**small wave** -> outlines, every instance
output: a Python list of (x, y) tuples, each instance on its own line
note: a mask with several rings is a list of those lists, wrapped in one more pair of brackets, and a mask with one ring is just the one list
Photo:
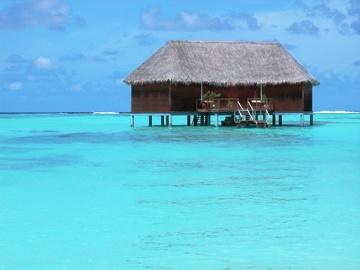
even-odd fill
[(360, 113), (360, 112), (345, 111), (339, 110), (341, 111), (331, 111), (326, 110), (322, 111), (314, 112), (316, 114), (355, 114)]
[(93, 114), (107, 114), (105, 115), (112, 114), (120, 114), (117, 112), (93, 112)]

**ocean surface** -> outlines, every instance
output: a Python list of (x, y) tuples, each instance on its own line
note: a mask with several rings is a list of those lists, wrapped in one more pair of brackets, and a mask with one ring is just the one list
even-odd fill
[[(291, 118), (283, 117), (283, 127), (249, 128), (203, 126), (187, 127), (185, 117), (173, 119), (174, 127), (147, 126), (147, 117), (135, 117), (135, 128), (130, 128), (130, 116), (119, 114), (0, 114), (0, 270), (45, 270), (182, 269), (212, 269), (216, 270), (245, 269), (360, 269), (360, 114), (336, 114), (324, 113), (314, 115), (314, 126), (309, 126), (299, 127), (299, 117)], [(153, 118), (153, 124), (158, 125), (161, 119)]]

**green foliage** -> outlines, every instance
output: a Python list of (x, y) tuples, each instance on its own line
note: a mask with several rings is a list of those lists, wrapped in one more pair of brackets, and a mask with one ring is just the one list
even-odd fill
[(221, 94), (220, 93), (216, 93), (212, 91), (208, 91), (207, 93), (203, 94), (203, 99), (208, 100), (213, 100), (217, 98), (220, 98), (221, 96)]

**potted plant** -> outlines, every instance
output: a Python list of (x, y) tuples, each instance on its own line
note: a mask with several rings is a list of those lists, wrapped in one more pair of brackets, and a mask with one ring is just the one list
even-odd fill
[(212, 91), (209, 91), (204, 94), (203, 95), (203, 100), (208, 101), (213, 101), (218, 98), (220, 98), (221, 94), (220, 93), (216, 93)]
[(267, 97), (265, 93), (263, 95), (262, 93), (261, 102), (262, 103), (266, 103)]
[(209, 103), (210, 110), (212, 108), (217, 108), (218, 102), (218, 100), (216, 99), (220, 98), (221, 94), (220, 93), (216, 93), (212, 91), (209, 91), (204, 94), (203, 95), (203, 102)]

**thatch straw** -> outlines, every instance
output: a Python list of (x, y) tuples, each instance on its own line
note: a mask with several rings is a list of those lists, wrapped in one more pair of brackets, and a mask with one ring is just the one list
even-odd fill
[(169, 41), (157, 51), (123, 81), (129, 84), (136, 85), (159, 83), (186, 84), (198, 84), (202, 83), (219, 86), (254, 85), (268, 85), (289, 84), (310, 83), (317, 86), (320, 83), (278, 43), (258, 42), (236, 42), (192, 41)]

